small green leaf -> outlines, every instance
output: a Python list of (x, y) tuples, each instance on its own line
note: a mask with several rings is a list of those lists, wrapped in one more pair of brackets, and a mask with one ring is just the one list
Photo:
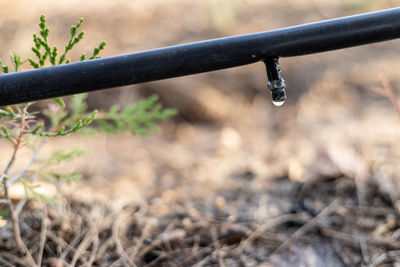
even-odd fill
[(92, 59), (101, 58), (97, 55), (99, 54), (101, 50), (103, 50), (106, 45), (106, 42), (104, 41), (100, 43), (98, 47), (94, 48), (92, 56), (88, 59), (90, 60)]
[(57, 180), (64, 180), (68, 182), (75, 182), (81, 180), (82, 176), (81, 174), (76, 172), (71, 172), (73, 173), (51, 173), (51, 177), (52, 176)]
[(48, 166), (53, 166), (60, 163), (61, 162), (66, 161), (70, 161), (85, 154), (85, 151), (80, 149), (75, 149), (69, 152), (68, 152), (61, 150), (56, 150), (51, 154), (48, 156), (44, 158), (39, 160), (43, 165)]
[(39, 124), (38, 126), (36, 126), (33, 130), (26, 132), (33, 135), (37, 135), (39, 132), (44, 126), (43, 124)]
[(82, 54), (80, 57), (80, 61), (84, 61), (86, 59), (86, 55), (87, 54), (83, 53)]
[(109, 133), (123, 132), (127, 130), (130, 130), (132, 134), (136, 134), (145, 135), (149, 132), (156, 132), (160, 129), (156, 126), (155, 122), (160, 121), (164, 121), (178, 113), (173, 109), (162, 109), (162, 105), (158, 101), (158, 97), (154, 95), (144, 99), (143, 99), (134, 104), (127, 105), (122, 109), (117, 105), (112, 106), (106, 115), (96, 119), (96, 122), (101, 129)]
[(8, 211), (6, 210), (0, 210), (0, 219), (7, 220), (8, 218)]
[(57, 97), (53, 99), (60, 105), (60, 106), (64, 108), (65, 107), (65, 103), (63, 99), (61, 97)]
[(40, 68), (40, 67), (39, 63), (38, 63), (32, 59), (30, 58), (29, 57), (28, 61), (32, 67), (34, 67), (36, 69)]
[(71, 101), (70, 106), (73, 112), (73, 116), (81, 115), (82, 114), (86, 111), (88, 107), (85, 100), (87, 99), (88, 95), (88, 93), (81, 93), (83, 94), (79, 94), (71, 96)]
[(3, 73), (8, 73), (9, 71), (9, 69), (7, 65), (4, 65), (2, 61), (0, 59), (0, 68)]
[(35, 191), (32, 191), (33, 196), (37, 199), (41, 199), (48, 203), (49, 204), (57, 205), (61, 205), (62, 203), (59, 201), (49, 197), (47, 195), (39, 193)]

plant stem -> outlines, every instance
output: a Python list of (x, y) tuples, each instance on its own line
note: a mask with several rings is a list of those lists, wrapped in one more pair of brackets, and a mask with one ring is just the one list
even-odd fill
[(3, 180), (4, 196), (7, 201), (10, 215), (12, 223), (14, 236), (17, 246), (19, 250), (22, 254), (26, 252), (26, 248), (21, 238), (20, 231), (19, 223), (19, 219), (17, 215), (15, 213), (14, 206), (10, 198), (9, 197), (7, 184), (6, 179)]
[(42, 146), (46, 143), (48, 139), (47, 138), (43, 138), (40, 143), (34, 150), (33, 154), (29, 162), (23, 169), (8, 180), (7, 184), (10, 185), (16, 182), (24, 175), (28, 172), (30, 168), (36, 160), (40, 150)]
[(25, 129), (27, 125), (26, 116), (25, 118), (26, 112), (26, 108), (22, 109), (20, 122), (18, 126), (19, 130), (18, 136), (16, 137), (13, 154), (12, 154), (11, 158), (8, 163), (1, 176), (4, 192), (4, 199), (7, 201), (11, 220), (13, 229), (14, 238), (17, 244), (18, 249), (21, 254), (26, 254), (27, 257), (31, 265), (36, 266), (34, 261), (30, 252), (23, 241), (21, 237), (21, 233), (19, 223), (19, 219), (11, 199), (8, 191), (7, 176), (9, 171), (15, 162), (17, 152), (21, 146), (23, 139)]

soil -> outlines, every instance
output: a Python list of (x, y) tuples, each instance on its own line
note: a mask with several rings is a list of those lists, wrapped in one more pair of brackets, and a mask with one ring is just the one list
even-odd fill
[[(60, 170), (78, 169), (83, 175), (82, 181), (70, 184), (57, 182), (59, 204), (53, 205), (29, 200), (20, 214), (22, 237), (36, 262), (41, 258), (42, 266), (397, 266), (400, 261), (400, 204), (399, 199), (400, 119), (389, 99), (373, 93), (374, 88), (383, 89), (380, 80), (387, 81), (395, 94), (400, 87), (399, 68), (400, 57), (398, 40), (369, 46), (297, 58), (281, 60), (283, 75), (287, 83), (288, 102), (281, 107), (273, 107), (266, 86), (266, 76), (262, 64), (99, 92), (90, 95), (89, 103), (92, 108), (106, 108), (115, 103), (123, 105), (151, 93), (159, 94), (164, 104), (178, 108), (180, 114), (171, 121), (160, 125), (162, 132), (143, 138), (126, 134), (90, 137), (78, 135), (51, 140), (41, 152), (43, 156), (55, 149), (68, 149), (79, 147), (88, 151), (85, 157), (61, 166)], [(290, 1), (207, 1), (196, 3), (175, 1), (151, 1), (147, 4), (102, 1), (83, 5), (79, 12), (74, 9), (74, 1), (62, 4), (40, 1), (44, 6), (22, 11), (21, 20), (17, 21), (0, 9), (0, 39), (9, 41), (0, 55), (3, 59), (10, 48), (28, 52), (21, 38), (33, 30), (40, 13), (47, 11), (49, 24), (56, 28), (71, 24), (82, 15), (87, 23), (88, 46), (106, 38), (110, 47), (105, 56), (202, 39), (263, 30), (396, 6), (390, 1), (367, 4), (363, 1), (340, 2), (308, 1), (293, 8)], [(17, 251), (10, 221), (0, 231), (0, 266), (26, 266), (28, 261)], [(31, 150), (22, 151), (13, 171), (17, 172), (30, 158)], [(3, 155), (8, 155), (9, 149), (4, 141), (0, 148)], [(18, 9), (19, 5), (10, 4), (7, 12)], [(9, 157), (1, 156), (0, 163), (5, 163)], [(62, 38), (57, 35), (54, 42), (61, 42)], [(13, 28), (6, 27), (12, 21)]]

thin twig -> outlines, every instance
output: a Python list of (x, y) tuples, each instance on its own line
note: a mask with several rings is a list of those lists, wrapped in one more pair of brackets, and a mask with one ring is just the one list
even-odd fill
[[(2, 175), (0, 177), (0, 181), (3, 182), (7, 176), (7, 175), (9, 171), (13, 165), (15, 161), (16, 157), (16, 154), (20, 146), (20, 142), (17, 142), (17, 144), (15, 144), (13, 153), (4, 170)], [(22, 138), (22, 136), (19, 137)]]
[(366, 264), (370, 261), (370, 257), (368, 252), (367, 245), (363, 240), (359, 239), (359, 244), (362, 258), (365, 264)]
[(96, 257), (99, 247), (100, 240), (99, 237), (99, 229), (96, 223), (99, 220), (97, 220), (91, 216), (88, 216), (87, 219), (89, 226), (90, 224), (90, 229), (89, 231), (93, 233), (92, 242), (91, 240), (92, 246), (91, 251), (89, 257), (89, 259), (85, 266), (89, 266), (88, 267), (92, 266), (93, 262), (95, 261)]
[(39, 266), (41, 266), (42, 262), (44, 247), (45, 247), (46, 239), (48, 224), (47, 210), (47, 206), (45, 206), (44, 209), (42, 218), (42, 222), (40, 239), (40, 243), (38, 255), (37, 264)]
[(96, 260), (100, 259), (111, 245), (112, 245), (114, 241), (112, 236), (109, 238), (104, 242), (103, 243), (99, 248), (95, 259)]
[[(26, 264), (26, 262), (21, 259), (17, 256), (13, 254), (6, 251), (2, 251), (1, 254), (2, 257), (3, 255), (3, 258), (6, 258), (10, 260), (14, 263), (16, 263), (22, 266), (25, 266)], [(14, 266), (17, 264), (12, 265)]]
[(332, 212), (332, 209), (336, 207), (337, 200), (335, 199), (334, 201), (321, 211), (318, 215), (314, 217), (296, 231), (287, 239), (277, 248), (272, 252), (270, 256), (274, 254), (279, 253), (280, 251), (288, 246), (294, 241), (300, 237), (308, 231), (317, 224), (317, 222), (319, 219), (328, 215)]
[(26, 246), (21, 237), (18, 214), (16, 212), (13, 204), (8, 193), (8, 186), (9, 184), (6, 178), (7, 178), (9, 170), (10, 170), (15, 162), (16, 157), (17, 153), (22, 145), (25, 131), (25, 127), (29, 127), (29, 120), (31, 117), (26, 114), (26, 110), (28, 106), (26, 106), (22, 112), (20, 121), (17, 127), (19, 128), (19, 132), (14, 142), (14, 149), (12, 155), (1, 176), (0, 179), (3, 185), (4, 195), (4, 199), (8, 202), (8, 206), (11, 220), (13, 229), (14, 237), (17, 244), (18, 249), (22, 255), (25, 253), (30, 265), (36, 266), (35, 262), (29, 250)]
[(142, 248), (138, 254), (137, 257), (141, 258), (142, 257), (155, 248), (160, 245), (164, 243), (166, 239), (167, 238), (163, 237), (163, 234), (168, 232), (169, 231), (173, 228), (175, 224), (175, 220), (172, 220), (169, 224), (164, 230), (163, 232), (158, 235), (156, 239), (151, 242), (148, 246)]
[(196, 259), (198, 257), (202, 255), (207, 255), (212, 253), (213, 249), (214, 248), (208, 247), (203, 247), (201, 248), (200, 248), (195, 251), (190, 248), (189, 249), (191, 253), (187, 258), (183, 259), (184, 260), (180, 263), (184, 266), (187, 266), (191, 261)]
[(0, 264), (3, 266), (9, 266), (11, 267), (16, 266), (12, 264), (7, 261), (0, 256)]
[[(108, 266), (110, 267), (121, 266), (121, 262), (123, 259), (123, 257), (121, 257), (119, 258), (110, 265)], [(124, 262), (124, 266), (127, 266), (127, 264), (128, 263)]]
[(27, 201), (27, 198), (25, 197), (19, 201), (15, 208), (15, 212), (17, 215), (18, 216), (22, 210), (22, 209)]
[(217, 230), (215, 226), (212, 226), (210, 230), (210, 234), (212, 238), (213, 242), (213, 245), (215, 249), (214, 252), (218, 258), (219, 266), (224, 267), (226, 267), (225, 266), (222, 255), (221, 254), (221, 249), (222, 247), (219, 241), (218, 236)]
[(16, 137), (14, 145), (14, 149), (11, 157), (7, 164), (5, 169), (0, 177), (0, 180), (2, 183), (7, 176), (9, 171), (13, 165), (15, 161), (17, 152), (22, 145), (22, 144), (24, 133), (25, 128), (27, 124), (26, 125), (25, 114), (25, 110), (23, 111), (19, 125), (18, 123), (19, 131), (18, 136)]
[(244, 248), (250, 244), (256, 239), (261, 236), (269, 229), (288, 222), (297, 222), (304, 223), (305, 221), (305, 216), (302, 214), (285, 214), (268, 220), (260, 225), (254, 232), (249, 235), (247, 239), (243, 240), (237, 248), (235, 249), (234, 254), (237, 254), (242, 252)]
[[(89, 246), (94, 238), (96, 234), (92, 231), (88, 231), (84, 238), (79, 245), (74, 255), (70, 265), (73, 267), (74, 266), (75, 266), (78, 260), (83, 253)], [(86, 259), (84, 261), (88, 262), (86, 260)]]
[(13, 232), (15, 240), (17, 244), (17, 246), (21, 254), (25, 254), (26, 253), (29, 260), (34, 264), (34, 261), (29, 251), (22, 240), (20, 230), (19, 224), (19, 220), (17, 215), (15, 212), (14, 206), (8, 194), (8, 189), (7, 184), (5, 178), (3, 181), (4, 195), (5, 199), (9, 202), (7, 202), (9, 210), (11, 221), (13, 228)]
[(136, 266), (136, 265), (129, 257), (125, 251), (119, 238), (119, 225), (120, 221), (119, 217), (117, 217), (112, 228), (112, 234), (117, 250), (118, 253), (122, 258), (124, 265), (125, 266), (129, 266), (128, 264), (129, 262), (130, 266)]
[[(63, 239), (57, 236), (53, 233), (50, 231), (48, 231), (46, 236), (54, 242), (59, 246), (62, 248), (66, 248), (71, 250), (71, 251), (75, 252), (75, 248), (71, 245), (69, 244)], [(62, 254), (60, 258), (62, 260), (64, 260), (64, 258)]]
[(320, 228), (322, 234), (328, 237), (329, 237), (341, 240), (346, 242), (357, 247), (359, 247), (359, 242), (363, 242), (369, 244), (370, 246), (385, 247), (391, 249), (400, 249), (400, 242), (391, 238), (381, 238), (372, 236), (368, 237), (363, 236), (354, 234), (346, 233), (327, 228), (323, 227)]
[[(162, 255), (158, 255), (157, 258), (156, 258), (150, 262), (143, 266), (145, 267), (160, 266), (159, 262), (166, 258), (166, 255), (164, 254), (160, 254)], [(184, 264), (183, 266), (185, 266)]]
[[(78, 243), (81, 238), (86, 234), (87, 234), (87, 232), (86, 230), (78, 233), (69, 243), (65, 242), (65, 240), (61, 238), (59, 238), (59, 242), (61, 242), (61, 244), (59, 245), (66, 247), (64, 251), (62, 253), (60, 257), (62, 259), (66, 259), (67, 256), (72, 250), (75, 254), (76, 252), (75, 247)], [(67, 246), (63, 245), (66, 244)]]
[(40, 143), (35, 149), (31, 158), (27, 165), (19, 172), (13, 176), (13, 177), (8, 180), (7, 185), (9, 186), (14, 183), (18, 181), (21, 177), (23, 177), (30, 168), (35, 162), (40, 151), (40, 150), (47, 141), (48, 140), (47, 138), (43, 138)]
[(207, 262), (207, 260), (208, 262), (211, 256), (209, 255), (207, 256), (200, 261), (193, 265), (193, 266), (197, 267), (198, 266), (205, 266)]
[(400, 106), (399, 102), (396, 97), (388, 81), (382, 75), (380, 78), (381, 87), (375, 87), (371, 89), (372, 92), (378, 95), (385, 97), (390, 100), (390, 101), (392, 105), (395, 109), (399, 116), (400, 116)]
[(131, 258), (135, 258), (138, 253), (143, 246), (143, 243), (146, 238), (150, 236), (151, 232), (151, 224), (145, 224), (145, 225), (141, 233), (141, 237), (135, 240), (136, 241), (134, 246), (129, 254), (130, 259)]
[(342, 262), (344, 266), (350, 266), (352, 261), (350, 259), (348, 254), (347, 253), (343, 253), (343, 249), (344, 251), (342, 244), (337, 241), (339, 240), (332, 240), (335, 242), (330, 242), (331, 247), (338, 257)]
[(99, 235), (97, 231), (96, 230), (96, 234), (94, 236), (92, 243), (93, 244), (91, 253), (89, 259), (88, 263), (85, 265), (89, 267), (93, 265), (93, 263), (96, 259), (96, 257), (98, 250), (100, 242)]
[(389, 258), (386, 252), (383, 252), (385, 253), (379, 254), (375, 257), (372, 260), (369, 264), (368, 266), (374, 267), (379, 266), (387, 260), (389, 259)]

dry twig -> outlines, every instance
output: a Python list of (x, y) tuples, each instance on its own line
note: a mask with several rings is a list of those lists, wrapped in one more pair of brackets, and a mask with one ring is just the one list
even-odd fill
[(240, 245), (235, 249), (234, 254), (236, 254), (240, 253), (249, 245), (255, 240), (261, 236), (269, 229), (278, 225), (288, 222), (296, 222), (303, 223), (305, 222), (305, 218), (303, 214), (285, 214), (269, 220), (268, 220), (259, 226), (254, 232), (250, 234), (248, 238), (242, 241)]
[(40, 239), (40, 243), (38, 255), (37, 264), (39, 266), (43, 265), (42, 264), (43, 253), (46, 241), (47, 230), (48, 226), (47, 207), (46, 205), (43, 209), (42, 222), (41, 232)]
[(0, 177), (0, 180), (3, 185), (4, 194), (4, 198), (7, 202), (13, 229), (14, 237), (17, 244), (18, 249), (21, 254), (26, 254), (27, 259), (30, 265), (36, 266), (35, 262), (29, 250), (26, 246), (21, 237), (21, 233), (19, 223), (19, 218), (15, 208), (12, 202), (8, 193), (8, 187), (10, 184), (7, 180), (8, 173), (12, 167), (14, 165), (17, 153), (23, 145), (25, 131), (29, 126), (30, 121), (31, 123), (32, 116), (26, 115), (26, 107), (23, 111), (20, 121), (16, 126), (19, 130), (17, 137), (13, 141), (14, 145), (14, 149), (11, 157), (7, 164), (5, 169)]
[(81, 257), (81, 256), (86, 249), (88, 248), (92, 241), (95, 237), (97, 233), (97, 230), (95, 233), (92, 229), (88, 231), (76, 250), (72, 260), (70, 264), (72, 267), (76, 265), (77, 261), (80, 259), (87, 264), (87, 260)]
[(387, 80), (382, 75), (380, 78), (381, 87), (374, 87), (370, 90), (374, 93), (381, 96), (386, 98), (389, 99), (392, 105), (395, 109), (399, 116), (400, 116), (400, 105), (398, 100), (394, 93), (392, 88)]
[(113, 239), (117, 248), (118, 254), (119, 254), (124, 265), (125, 266), (136, 266), (136, 265), (129, 257), (125, 251), (119, 237), (119, 232), (120, 218), (117, 216), (114, 223), (112, 227), (112, 233)]
[(274, 255), (272, 254), (278, 253), (283, 249), (290, 245), (293, 242), (304, 234), (317, 224), (318, 224), (318, 220), (330, 214), (334, 208), (336, 208), (337, 199), (334, 200), (334, 201), (325, 208), (315, 217), (314, 217), (309, 221), (297, 230), (277, 248), (272, 252), (270, 256)]

